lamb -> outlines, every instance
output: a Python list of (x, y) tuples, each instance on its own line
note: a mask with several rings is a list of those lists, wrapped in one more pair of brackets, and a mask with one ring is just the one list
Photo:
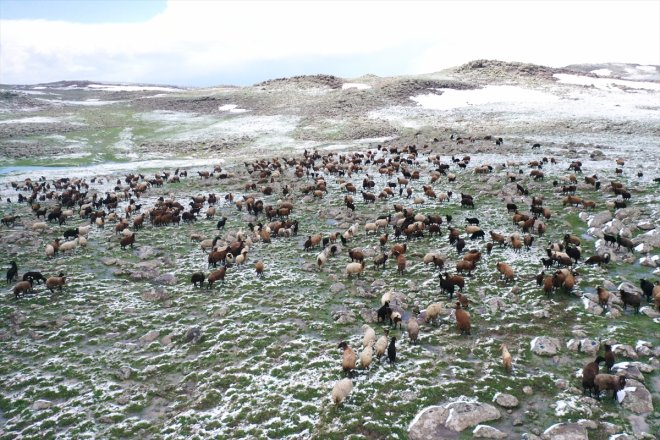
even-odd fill
[(21, 281), (15, 284), (13, 290), (16, 299), (25, 294), (31, 293), (33, 288), (33, 284), (31, 279), (26, 281)]
[(597, 374), (594, 380), (594, 386), (595, 396), (597, 400), (600, 400), (600, 392), (602, 391), (613, 390), (613, 399), (616, 399), (617, 392), (625, 388), (626, 381), (625, 377), (607, 374)]
[[(212, 288), (214, 282), (220, 280), (223, 284), (226, 273), (226, 267), (221, 267), (220, 269), (216, 270), (209, 274), (207, 281), (208, 281), (208, 289)], [(200, 286), (201, 288), (201, 284), (200, 282)]]
[(495, 265), (499, 273), (500, 271), (500, 279), (505, 277), (506, 282), (513, 281), (515, 275), (513, 270), (512, 267), (507, 264), (503, 262), (499, 262)]
[(656, 310), (660, 311), (660, 284), (656, 283), (653, 289), (653, 297)]
[(463, 310), (462, 310), (460, 302), (456, 302), (455, 310), (455, 314), (457, 325), (457, 327), (462, 334), (470, 335), (471, 324), (469, 314)]
[(364, 261), (360, 263), (355, 262), (349, 263), (347, 264), (346, 269), (347, 277), (350, 279), (351, 275), (355, 275), (359, 277), (363, 272), (365, 267), (365, 265)]
[(605, 350), (604, 356), (605, 364), (607, 368), (607, 372), (610, 373), (614, 364), (615, 364), (615, 356), (613, 351), (611, 345), (607, 344), (604, 344), (604, 352)]
[(390, 321), (395, 329), (397, 325), (398, 323), (400, 330), (401, 328), (402, 316), (400, 311), (394, 310), (390, 313)]
[(352, 262), (356, 262), (360, 263), (364, 261), (364, 254), (362, 250), (360, 249), (357, 248), (349, 250), (349, 258), (350, 256)]
[(502, 356), (502, 360), (504, 369), (509, 373), (512, 371), (512, 357), (508, 350), (507, 345), (505, 344), (501, 344)]
[(375, 353), (379, 361), (382, 356), (386, 350), (388, 345), (388, 341), (387, 337), (390, 331), (386, 330), (385, 329), (385, 333), (376, 341), (375, 348)]
[(620, 292), (621, 299), (624, 305), (624, 309), (625, 311), (628, 305), (633, 307), (635, 311), (635, 314), (638, 314), (639, 312), (641, 301), (641, 297), (634, 293), (630, 293), (620, 288), (619, 294)]
[(434, 303), (430, 305), (429, 305), (426, 310), (426, 321), (429, 322), (435, 322), (436, 318), (444, 311), (444, 307), (439, 303)]
[(419, 324), (414, 316), (410, 316), (408, 319), (407, 326), (408, 335), (410, 339), (411, 344), (416, 344), (418, 339), (420, 329)]
[(377, 322), (385, 322), (386, 318), (390, 319), (390, 323), (391, 325), (391, 316), (392, 310), (390, 307), (389, 303), (391, 302), (387, 301), (378, 309), (377, 314), (378, 318)]
[(389, 362), (392, 363), (396, 362), (396, 347), (395, 345), (396, 341), (396, 337), (393, 336), (391, 339), (387, 350)]
[(332, 399), (335, 405), (339, 405), (346, 399), (353, 389), (353, 385), (351, 379), (345, 378), (336, 383), (333, 388), (332, 393)]
[(192, 282), (194, 287), (197, 287), (197, 283), (199, 283), (199, 287), (202, 288), (206, 277), (203, 272), (197, 272), (192, 274), (191, 278), (191, 282)]
[(263, 273), (265, 269), (265, 265), (264, 265), (263, 261), (260, 260), (255, 263), (255, 268), (257, 276), (263, 276)]
[(609, 291), (600, 286), (597, 286), (597, 290), (598, 300), (600, 306), (604, 307), (608, 306), (609, 299), (611, 295)]
[(367, 324), (363, 324), (362, 329), (364, 332), (363, 343), (363, 347), (367, 347), (373, 345), (373, 344), (376, 340), (376, 335), (374, 329), (372, 328)]
[(598, 374), (599, 368), (599, 363), (605, 361), (605, 357), (599, 356), (592, 362), (588, 362), (583, 368), (582, 373), (582, 380), (583, 394), (586, 394), (588, 390), (590, 397), (592, 394), (592, 390), (595, 390), (595, 386), (594, 382), (595, 378)]
[(66, 281), (66, 275), (65, 277), (63, 273), (61, 273), (57, 276), (49, 277), (46, 281), (46, 287), (52, 292), (50, 293), (54, 293), (54, 289), (57, 288), (61, 293), (62, 289), (62, 288)]
[(384, 254), (377, 255), (379, 256), (374, 257), (374, 265), (377, 269), (378, 266), (382, 266), (383, 270), (388, 259), (388, 255)]
[(342, 368), (345, 374), (350, 376), (352, 371), (356, 366), (356, 356), (351, 347), (344, 341), (337, 346), (343, 350), (342, 359)]

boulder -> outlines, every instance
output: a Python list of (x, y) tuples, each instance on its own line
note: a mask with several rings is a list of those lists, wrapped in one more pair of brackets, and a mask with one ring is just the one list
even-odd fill
[(486, 425), (477, 425), (475, 429), (473, 430), (472, 434), (474, 438), (502, 439), (506, 438), (507, 434), (493, 427)]
[(654, 408), (653, 409), (652, 397), (649, 391), (644, 386), (642, 383), (632, 379), (628, 379), (626, 382), (626, 387), (619, 394), (619, 400), (625, 408), (637, 414), (644, 414), (653, 412)]
[(541, 438), (545, 440), (588, 440), (588, 436), (586, 428), (576, 423), (559, 423), (550, 427), (542, 434)]
[(632, 240), (635, 245), (644, 244), (651, 248), (660, 248), (660, 231), (657, 229), (655, 229), (639, 235)]
[(339, 324), (351, 324), (356, 322), (356, 318), (354, 312), (346, 308), (335, 311), (332, 315), (334, 320)]
[(610, 211), (601, 211), (593, 216), (593, 218), (588, 222), (588, 226), (591, 227), (597, 228), (602, 226), (606, 223), (610, 221), (612, 219), (612, 215)]
[(547, 336), (541, 336), (539, 337), (535, 337), (531, 342), (531, 350), (536, 354), (542, 356), (553, 356), (558, 353), (560, 349), (561, 343), (558, 338), (549, 337)]
[(160, 275), (153, 280), (153, 283), (158, 284), (174, 285), (177, 283), (177, 279), (174, 273), (169, 272)]
[(633, 347), (629, 345), (625, 344), (616, 344), (612, 346), (612, 350), (617, 356), (621, 356), (633, 359), (638, 359), (637, 353)]
[(595, 355), (599, 350), (600, 346), (600, 344), (598, 341), (587, 338), (585, 338), (580, 341), (581, 345), (580, 346), (580, 351), (587, 354), (591, 355)]
[(419, 412), (409, 427), (409, 439), (416, 440), (458, 438), (457, 433), (471, 426), (475, 426), (483, 422), (498, 419), (502, 416), (495, 406), (475, 401), (456, 401), (439, 406), (433, 406), (425, 408)]
[(154, 331), (151, 331), (139, 338), (139, 343), (144, 344), (142, 345), (152, 342), (157, 339), (160, 333), (156, 330), (152, 330)]
[(623, 290), (630, 293), (634, 293), (642, 298), (643, 294), (641, 288), (627, 281), (620, 283), (616, 291)]
[(170, 295), (161, 288), (153, 289), (143, 292), (142, 296), (142, 300), (155, 302), (158, 301), (164, 301), (170, 298)]
[(637, 366), (632, 363), (628, 362), (622, 362), (612, 365), (612, 374), (617, 374), (626, 377), (626, 379), (633, 379), (639, 381), (644, 382), (644, 377), (640, 370)]
[(184, 336), (184, 342), (189, 343), (197, 344), (200, 340), (202, 336), (202, 335), (201, 331), (199, 327), (191, 327), (189, 328), (188, 328)]
[(509, 394), (499, 393), (499, 392), (494, 395), (493, 401), (499, 405), (505, 408), (511, 408), (518, 407), (519, 403), (518, 399), (514, 396)]
[(33, 403), (32, 408), (35, 410), (41, 410), (50, 408), (53, 406), (53, 402), (46, 400), (38, 400)]
[(499, 419), (501, 415), (498, 409), (491, 405), (478, 402), (471, 402), (457, 401), (445, 405), (449, 412), (445, 425), (449, 428), (455, 431), (460, 432), (469, 427), (474, 426), (483, 422)]
[(345, 290), (347, 288), (346, 287), (343, 283), (339, 282), (337, 283), (335, 283), (330, 286), (330, 291), (333, 293), (338, 293)]
[(162, 254), (162, 251), (151, 246), (144, 245), (136, 248), (135, 255), (141, 260), (145, 260), (153, 258), (158, 256)]

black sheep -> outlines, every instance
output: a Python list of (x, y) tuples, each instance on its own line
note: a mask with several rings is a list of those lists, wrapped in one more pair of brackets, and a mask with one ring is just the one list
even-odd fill
[(647, 302), (650, 302), (652, 297), (654, 286), (654, 284), (645, 279), (640, 279), (640, 286), (647, 300)]
[(388, 319), (391, 325), (391, 316), (392, 310), (389, 305), (389, 301), (387, 301), (378, 309), (377, 314), (378, 318), (378, 322), (385, 322), (386, 319)]
[(630, 293), (620, 288), (620, 293), (621, 299), (624, 305), (624, 309), (625, 311), (628, 305), (632, 306), (635, 310), (635, 314), (638, 314), (641, 302), (641, 298), (634, 293)]
[(485, 238), (485, 234), (483, 230), (480, 230), (475, 232), (470, 236), (471, 240), (475, 240), (480, 238), (482, 240), (486, 239)]
[(395, 343), (397, 338), (393, 336), (390, 341), (390, 343), (388, 347), (388, 358), (390, 363), (392, 363), (396, 362), (396, 348)]
[(9, 284), (16, 278), (18, 273), (18, 269), (17, 265), (15, 261), (11, 261), (10, 263), (10, 267), (7, 271), (6, 278), (7, 284)]
[(604, 253), (603, 256), (595, 255), (588, 258), (585, 262), (585, 264), (597, 264), (600, 266), (603, 264), (607, 264), (610, 262), (610, 258), (611, 258), (609, 253)]
[(192, 282), (194, 287), (197, 287), (197, 283), (199, 283), (199, 288), (203, 287), (203, 284), (206, 277), (205, 276), (202, 272), (198, 272), (193, 274), (191, 278), (191, 282)]
[(67, 229), (63, 234), (65, 239), (78, 237), (79, 231), (78, 233), (78, 228), (74, 228), (70, 229)]
[(442, 278), (442, 273), (440, 276), (440, 284), (441, 290), (449, 294), (449, 300), (453, 299), (453, 295), (455, 291), (455, 287), (454, 283), (450, 280), (448, 275), (447, 274), (446, 278)]
[(604, 233), (604, 239), (606, 243), (606, 245), (613, 244), (617, 243), (616, 236)]
[(34, 271), (29, 271), (31, 272), (26, 272), (23, 276), (23, 281), (32, 281), (34, 284), (35, 280), (38, 284), (41, 284), (41, 281), (46, 281), (46, 279), (40, 272)]
[(217, 223), (216, 227), (218, 230), (223, 229), (224, 229), (227, 219), (227, 218), (223, 216)]
[(621, 245), (628, 249), (631, 253), (634, 253), (634, 246), (633, 242), (629, 238), (623, 237), (619, 234), (617, 234), (616, 239), (616, 241), (618, 245), (617, 249), (620, 249)]
[(459, 254), (461, 253), (466, 245), (466, 243), (464, 239), (460, 238), (456, 241), (456, 249)]
[(607, 368), (607, 372), (610, 373), (612, 368), (615, 363), (615, 357), (613, 351), (612, 353), (611, 345), (607, 344), (604, 344), (605, 356), (604, 358), (605, 364)]
[(566, 254), (567, 254), (574, 260), (576, 264), (579, 260), (581, 255), (580, 249), (576, 247), (571, 246), (567, 246), (566, 249)]
[(475, 225), (479, 225), (480, 222), (478, 218), (471, 218), (469, 217), (465, 219), (468, 224)]

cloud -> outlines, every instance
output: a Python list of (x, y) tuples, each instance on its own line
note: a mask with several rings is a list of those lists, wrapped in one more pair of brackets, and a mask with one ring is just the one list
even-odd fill
[[(356, 71), (356, 59), (363, 57), (365, 61), (360, 73), (383, 73), (371, 69), (375, 63), (388, 74), (429, 72), (477, 58), (494, 58), (557, 65), (581, 62), (615, 61), (660, 64), (660, 26), (657, 20), (660, 10), (659, 2), (276, 2), (170, 1), (163, 12), (142, 23), (87, 24), (39, 20), (0, 20), (0, 83), (32, 83), (74, 78), (115, 81), (178, 83), (184, 85), (202, 85), (227, 82), (227, 78), (240, 78), (241, 69), (268, 65), (273, 71), (264, 71), (261, 79), (278, 76), (277, 65), (294, 65), (296, 59), (308, 70), (308, 59), (335, 61), (328, 73), (343, 75)], [(254, 71), (245, 77), (256, 78)], [(383, 61), (375, 62), (377, 54)]]

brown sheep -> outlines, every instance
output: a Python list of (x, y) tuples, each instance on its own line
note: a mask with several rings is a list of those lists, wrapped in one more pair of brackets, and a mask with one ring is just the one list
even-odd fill
[(33, 292), (32, 291), (32, 283), (31, 279), (26, 281), (21, 281), (15, 284), (13, 291), (14, 294), (16, 299), (25, 294)]
[(462, 310), (460, 302), (456, 302), (456, 309), (455, 314), (457, 325), (457, 327), (462, 334), (470, 335), (471, 324), (470, 321), (469, 314), (463, 310)]
[(223, 284), (225, 279), (226, 271), (226, 267), (221, 267), (221, 268), (217, 270), (210, 273), (207, 280), (208, 284), (207, 289), (211, 289), (214, 282), (220, 280)]
[(65, 277), (63, 273), (61, 273), (57, 276), (49, 277), (46, 281), (46, 286), (53, 294), (55, 288), (58, 288), (61, 293), (62, 289), (62, 288), (66, 281), (66, 275)]
[(406, 259), (405, 254), (400, 254), (396, 256), (397, 260), (397, 272), (402, 275), (405, 271), (406, 267)]
[(120, 245), (121, 249), (125, 249), (129, 244), (132, 249), (135, 242), (135, 232), (129, 236), (123, 237), (120, 241)]
[(600, 306), (605, 307), (608, 305), (609, 300), (610, 296), (610, 292), (599, 285), (597, 288), (598, 300)]
[(496, 265), (497, 270), (500, 274), (500, 279), (504, 278), (507, 283), (514, 280), (515, 275), (513, 270), (511, 266), (503, 262), (498, 262)]
[(616, 399), (617, 392), (625, 388), (626, 381), (625, 377), (607, 374), (597, 374), (594, 380), (594, 387), (595, 395), (596, 399), (600, 400), (600, 392), (602, 391), (613, 390), (613, 399)]
[(255, 263), (255, 268), (257, 276), (263, 276), (263, 274), (265, 267), (264, 262), (260, 260)]
[(456, 263), (456, 270), (458, 273), (462, 273), (465, 271), (467, 271), (469, 275), (475, 268), (475, 263), (471, 261), (467, 260), (462, 260)]
[(337, 346), (343, 350), (342, 359), (342, 368), (345, 374), (350, 376), (352, 371), (356, 366), (356, 356), (354, 352), (350, 346), (346, 342), (342, 342)]
[(411, 315), (408, 320), (407, 327), (407, 329), (411, 344), (416, 344), (418, 339), (420, 327), (415, 316)]
[(598, 375), (599, 367), (599, 363), (605, 361), (605, 357), (599, 356), (592, 362), (590, 362), (583, 367), (582, 374), (582, 380), (583, 394), (587, 394), (587, 389), (590, 397), (592, 394), (592, 390), (595, 390), (594, 378)]
[(501, 344), (502, 356), (502, 360), (504, 369), (509, 373), (512, 371), (512, 357), (508, 350), (507, 345), (505, 344)]

